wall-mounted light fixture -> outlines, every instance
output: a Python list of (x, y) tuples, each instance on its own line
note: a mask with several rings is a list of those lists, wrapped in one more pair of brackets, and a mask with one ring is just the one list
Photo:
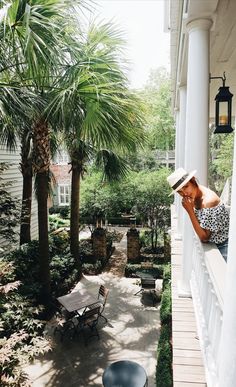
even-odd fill
[(223, 83), (223, 86), (219, 88), (218, 94), (216, 95), (215, 100), (216, 101), (215, 106), (215, 128), (214, 133), (229, 133), (233, 131), (233, 129), (231, 125), (232, 107), (232, 100), (233, 94), (229, 91), (229, 87), (225, 86), (226, 77), (225, 76), (225, 72), (224, 72), (222, 77), (211, 77), (211, 73), (209, 79), (209, 80), (214, 79), (221, 79)]

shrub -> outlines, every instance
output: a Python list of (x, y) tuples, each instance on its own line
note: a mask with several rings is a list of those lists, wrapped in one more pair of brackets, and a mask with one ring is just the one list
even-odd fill
[(82, 263), (91, 263), (91, 264), (95, 263), (95, 258), (93, 255), (92, 241), (91, 239), (88, 239), (80, 241), (79, 248), (80, 258)]
[(68, 219), (64, 219), (59, 216), (57, 215), (59, 214), (51, 214), (53, 215), (49, 215), (49, 222), (50, 232), (56, 231), (58, 228), (65, 227), (69, 227), (69, 221)]
[(53, 296), (57, 297), (67, 293), (72, 289), (78, 279), (78, 272), (75, 266), (75, 262), (73, 257), (69, 253), (64, 255), (56, 255), (52, 258), (50, 263), (51, 283), (51, 288)]
[(59, 214), (59, 206), (53, 206), (49, 208), (49, 214)]
[[(19, 287), (19, 291), (22, 295), (26, 295), (37, 300), (39, 299), (40, 284), (38, 280), (39, 276), (39, 252), (38, 241), (33, 241), (28, 244), (23, 245), (18, 249), (8, 255), (6, 259), (14, 265), (16, 277), (21, 281), (21, 286)], [(74, 259), (66, 250), (64, 246), (59, 248), (54, 244), (50, 244), (50, 257), (51, 286), (53, 295), (57, 296), (67, 292), (73, 287), (78, 279)], [(62, 243), (57, 240), (57, 243), (61, 244)]]
[(171, 291), (170, 287), (166, 287), (162, 294), (162, 299), (160, 309), (160, 314), (161, 324), (170, 324), (171, 322)]
[(151, 245), (151, 230), (141, 230), (139, 236), (140, 243), (141, 247), (147, 247)]
[(161, 330), (158, 344), (157, 355), (156, 380), (156, 387), (173, 387), (172, 366), (172, 347), (171, 343), (172, 331), (171, 326), (172, 328), (171, 301), (171, 274), (170, 265), (165, 265), (163, 275), (163, 291), (160, 309)]
[(9, 254), (4, 258), (9, 262), (11, 262), (14, 267), (14, 272), (17, 279), (21, 281), (21, 285), (19, 289), (21, 294), (26, 295), (33, 298), (38, 298), (39, 294), (40, 286), (38, 278), (39, 278), (39, 252), (38, 241), (33, 241), (28, 244), (25, 244), (19, 247), (21, 248), (15, 250)]
[(54, 206), (50, 208), (49, 209), (49, 214), (58, 214), (56, 215), (60, 214), (63, 219), (68, 219), (69, 217), (70, 207), (68, 206)]
[(84, 263), (82, 266), (83, 273), (86, 274), (95, 275), (100, 273), (102, 269), (103, 266), (101, 260), (97, 260), (96, 262), (92, 264), (90, 263)]
[(162, 284), (163, 292), (168, 286), (169, 288), (169, 286), (171, 282), (171, 266), (169, 263), (167, 266), (166, 264), (164, 268), (163, 279), (163, 286)]
[[(49, 342), (42, 337), (43, 322), (37, 319), (37, 315), (41, 309), (33, 307), (30, 301), (21, 296), (18, 292), (19, 281), (15, 281), (15, 274), (12, 265), (1, 260), (0, 265), (0, 312), (1, 310), (0, 319), (0, 382), (1, 386), (27, 386), (27, 378), (23, 371), (23, 365), (31, 360), (36, 356), (47, 352), (50, 348)], [(9, 277), (13, 278), (14, 282), (8, 282)]]
[(161, 330), (159, 342), (158, 349), (157, 353), (158, 361), (156, 369), (156, 387), (172, 387), (173, 385), (172, 368), (172, 350), (170, 341), (171, 333), (171, 329), (169, 325), (162, 325)]
[(67, 230), (63, 229), (55, 233), (51, 233), (49, 238), (50, 246), (50, 255), (53, 256), (53, 255), (61, 253), (61, 254), (70, 252), (69, 251), (69, 242), (70, 238), (69, 233)]
[(70, 207), (68, 206), (63, 206), (65, 207), (60, 207), (59, 212), (62, 218), (64, 219), (68, 219), (70, 215)]

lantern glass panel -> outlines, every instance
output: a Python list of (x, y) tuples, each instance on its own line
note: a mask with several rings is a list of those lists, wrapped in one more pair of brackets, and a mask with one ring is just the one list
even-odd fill
[(219, 125), (227, 125), (229, 124), (228, 119), (228, 102), (220, 102), (219, 105)]

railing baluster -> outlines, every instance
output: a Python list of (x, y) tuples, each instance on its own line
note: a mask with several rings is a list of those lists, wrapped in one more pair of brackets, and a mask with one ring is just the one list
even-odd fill
[(219, 354), (219, 343), (221, 334), (222, 320), (222, 300), (218, 298), (220, 289), (215, 290), (215, 286), (217, 286), (216, 279), (214, 276), (214, 269), (212, 275), (209, 271), (209, 263), (210, 265), (210, 271), (215, 264), (211, 254), (210, 260), (205, 254), (207, 250), (203, 246), (200, 241), (196, 237), (193, 249), (193, 272), (191, 280), (192, 284), (193, 300), (196, 305), (195, 310), (197, 315), (196, 317), (201, 330), (198, 335), (202, 338), (203, 354), (208, 376), (208, 383), (209, 387), (217, 387), (217, 374)]

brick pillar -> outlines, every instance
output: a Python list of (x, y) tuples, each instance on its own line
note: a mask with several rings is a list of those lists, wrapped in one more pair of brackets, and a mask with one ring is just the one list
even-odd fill
[(104, 260), (105, 259), (107, 254), (106, 251), (106, 230), (102, 228), (96, 228), (93, 232), (93, 238), (92, 236), (93, 246), (93, 253), (96, 258)]
[(140, 256), (140, 248), (139, 235), (139, 231), (135, 228), (130, 228), (127, 233), (127, 259), (131, 261), (135, 261), (139, 260)]

